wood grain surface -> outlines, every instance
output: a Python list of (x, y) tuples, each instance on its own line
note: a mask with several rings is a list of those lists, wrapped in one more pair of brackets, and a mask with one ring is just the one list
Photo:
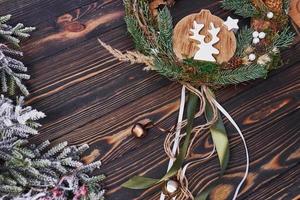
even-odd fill
[[(179, 104), (180, 85), (164, 78), (155, 73), (142, 71), (142, 66), (119, 62), (98, 44), (97, 37), (121, 50), (133, 50), (133, 44), (126, 30), (122, 0), (1, 0), (0, 5), (1, 14), (13, 13), (13, 22), (21, 21), (28, 25), (36, 26), (37, 30), (29, 40), (23, 43), (23, 47), (25, 64), (29, 67), (32, 78), (27, 84), (32, 94), (27, 99), (27, 103), (46, 113), (48, 117), (40, 122), (45, 125), (40, 129), (40, 134), (32, 140), (39, 142), (49, 139), (55, 143), (67, 140), (72, 144), (88, 143), (91, 148), (85, 160), (102, 159), (104, 165), (100, 171), (106, 173), (107, 200), (158, 200), (160, 188), (156, 187), (146, 190), (137, 191), (120, 188), (120, 185), (134, 175), (147, 175), (153, 177), (159, 177), (165, 172), (168, 160), (163, 150), (164, 133), (154, 127), (144, 139), (135, 139), (130, 134), (131, 125), (140, 120), (149, 118), (164, 128), (169, 128), (175, 123)], [(251, 157), (250, 174), (240, 194), (239, 199), (263, 200), (286, 199), (300, 199), (300, 111), (300, 45), (298, 36), (292, 48), (283, 52), (284, 65), (279, 69), (271, 73), (267, 80), (260, 80), (221, 89), (217, 93), (218, 100), (238, 122), (246, 138)], [(222, 183), (213, 192), (210, 199), (231, 199), (234, 189), (242, 178), (245, 165), (244, 149), (241, 141), (233, 127), (225, 120), (229, 132), (231, 156), (229, 166)], [(188, 172), (191, 190), (196, 193), (218, 177), (219, 169), (218, 161), (216, 155), (208, 161), (192, 166)], [(175, 23), (187, 15), (198, 12), (202, 9), (209, 9), (212, 13), (225, 19), (230, 13), (221, 9), (218, 1), (178, 0), (172, 11)], [(204, 132), (194, 147), (193, 155), (204, 155), (210, 152), (213, 147), (209, 133)]]

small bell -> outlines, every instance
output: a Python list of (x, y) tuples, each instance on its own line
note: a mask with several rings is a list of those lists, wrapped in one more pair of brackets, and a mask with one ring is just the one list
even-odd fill
[(162, 190), (165, 195), (171, 198), (176, 196), (179, 192), (180, 191), (179, 188), (179, 183), (177, 181), (173, 180), (169, 180), (167, 181), (166, 181), (164, 185)]
[(145, 137), (147, 131), (146, 131), (145, 127), (141, 124), (138, 123), (134, 125), (131, 131), (132, 135), (136, 137), (137, 138), (141, 138)]
[(142, 138), (146, 136), (147, 132), (147, 131), (152, 125), (152, 121), (149, 119), (145, 119), (143, 120), (142, 120), (138, 122), (133, 126), (131, 131), (132, 135), (136, 137), (137, 138)]

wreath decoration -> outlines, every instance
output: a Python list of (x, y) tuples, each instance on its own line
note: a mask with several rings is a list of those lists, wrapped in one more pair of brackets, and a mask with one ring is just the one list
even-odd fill
[[(100, 44), (121, 61), (128, 61), (132, 63), (142, 63), (146, 65), (145, 70), (155, 70), (162, 75), (183, 85), (178, 122), (168, 133), (164, 145), (166, 153), (170, 158), (169, 166), (166, 174), (159, 179), (136, 176), (124, 183), (123, 187), (134, 189), (144, 189), (158, 185), (163, 185), (161, 199), (162, 200), (166, 197), (175, 199), (194, 199), (198, 200), (207, 199), (210, 192), (219, 181), (213, 183), (195, 196), (191, 193), (188, 187), (188, 180), (185, 173), (191, 163), (186, 161), (190, 153), (192, 144), (201, 131), (210, 129), (215, 148), (209, 156), (195, 162), (200, 162), (210, 157), (216, 148), (221, 168), (220, 178), (227, 167), (229, 156), (229, 143), (226, 130), (221, 117), (221, 113), (227, 118), (236, 129), (243, 141), (247, 162), (244, 176), (236, 189), (232, 199), (236, 199), (240, 189), (247, 177), (249, 166), (249, 157), (246, 142), (240, 129), (233, 119), (217, 101), (212, 91), (227, 85), (237, 84), (260, 78), (266, 78), (269, 72), (282, 66), (281, 51), (291, 45), (295, 35), (290, 26), (288, 14), (289, 0), (222, 0), (222, 8), (230, 10), (241, 17), (250, 19), (250, 26), (244, 26), (239, 31), (238, 20), (228, 16), (226, 21), (206, 10), (186, 16), (173, 27), (172, 17), (168, 7), (172, 6), (176, 2), (172, 0), (156, 0), (152, 1), (144, 0), (124, 0), (126, 17), (125, 18), (128, 30), (134, 41), (137, 51), (129, 51), (125, 53), (113, 48), (99, 39)], [(206, 123), (194, 127), (194, 119), (203, 115), (206, 119)], [(188, 90), (188, 102), (185, 110), (185, 100), (186, 90)], [(184, 109), (186, 112), (187, 119), (183, 120)]]

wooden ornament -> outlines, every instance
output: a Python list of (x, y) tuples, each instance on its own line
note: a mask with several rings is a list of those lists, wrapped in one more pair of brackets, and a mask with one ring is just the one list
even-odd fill
[(211, 29), (211, 22), (216, 28), (220, 28), (218, 35), (220, 41), (213, 46), (219, 50), (219, 54), (214, 56), (217, 62), (221, 64), (230, 60), (234, 55), (236, 48), (236, 38), (234, 32), (228, 30), (228, 27), (224, 25), (224, 21), (220, 18), (216, 16), (211, 14), (210, 10), (201, 10), (201, 13), (192, 14), (185, 17), (179, 22), (177, 24), (174, 29), (173, 37), (173, 41), (174, 51), (176, 55), (179, 59), (193, 58), (199, 49), (199, 42), (191, 38), (192, 34), (190, 30), (194, 28), (194, 24), (195, 20), (198, 24), (203, 24), (204, 26), (200, 32), (200, 34), (205, 36), (205, 42), (208, 42), (212, 40), (212, 36), (209, 32)]
[(205, 41), (205, 37), (207, 36), (199, 34), (201, 30), (202, 30), (204, 26), (203, 24), (198, 24), (195, 20), (194, 22), (194, 26), (190, 31), (192, 32), (192, 36), (190, 38), (194, 39), (194, 40), (199, 42), (198, 47), (199, 48), (194, 57), (195, 60), (205, 61), (216, 62), (216, 60), (213, 56), (213, 54), (219, 54), (219, 50), (214, 47), (215, 44), (219, 42), (219, 37), (217, 36), (220, 31), (220, 28), (218, 28), (214, 27), (213, 23), (210, 24), (210, 28), (208, 31), (212, 37), (212, 39), (208, 42)]
[(300, 27), (300, 0), (291, 0), (290, 3), (290, 8), (289, 15), (297, 26), (298, 26), (299, 29)]
[(224, 22), (224, 26), (225, 24), (230, 32), (231, 30), (235, 32), (239, 29), (238, 23), (239, 21), (238, 19), (234, 19), (229, 16), (228, 16), (226, 21)]

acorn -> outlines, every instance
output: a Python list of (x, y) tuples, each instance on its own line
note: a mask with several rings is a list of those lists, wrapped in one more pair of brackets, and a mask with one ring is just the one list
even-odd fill
[(177, 181), (173, 180), (169, 180), (165, 182), (163, 188), (162, 187), (163, 194), (170, 198), (172, 198), (179, 194), (180, 190), (180, 185)]

